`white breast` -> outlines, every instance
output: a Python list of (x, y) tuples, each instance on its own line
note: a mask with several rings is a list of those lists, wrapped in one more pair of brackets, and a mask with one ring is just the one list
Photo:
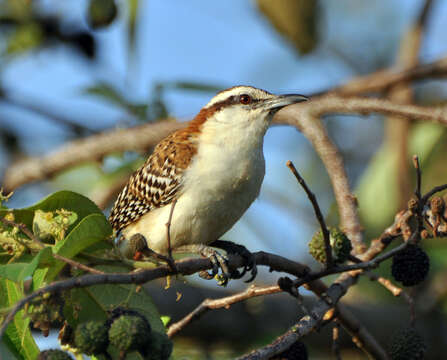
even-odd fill
[[(225, 135), (216, 136), (216, 131), (222, 131), (222, 129), (210, 126), (202, 132), (199, 144), (198, 151), (184, 175), (183, 189), (174, 209), (170, 233), (172, 249), (187, 244), (206, 244), (216, 240), (233, 226), (258, 196), (265, 172), (265, 163), (263, 153), (263, 134), (254, 136), (251, 132), (260, 130), (247, 128), (247, 132), (241, 132), (239, 128), (234, 131), (226, 128)], [(124, 229), (123, 233), (127, 239), (135, 233), (140, 233), (147, 239), (149, 248), (161, 253), (167, 253), (166, 226), (169, 216), (171, 205), (154, 210), (145, 215), (137, 222)]]

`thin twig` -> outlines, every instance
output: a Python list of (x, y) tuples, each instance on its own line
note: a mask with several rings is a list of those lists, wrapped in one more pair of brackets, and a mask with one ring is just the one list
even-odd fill
[(413, 297), (401, 288), (392, 283), (389, 279), (386, 278), (370, 272), (367, 272), (366, 275), (371, 281), (376, 281), (391, 293), (394, 297), (400, 297), (408, 304), (410, 311), (410, 323), (414, 325), (416, 315), (415, 312), (415, 303)]
[(45, 246), (27, 227), (25, 224), (19, 223), (13, 222), (15, 221), (8, 220), (4, 218), (0, 218), (0, 221), (5, 225), (18, 228), (21, 232), (25, 234), (28, 238), (38, 245), (42, 250)]
[[(276, 116), (276, 121), (284, 123), (288, 123), (297, 127), (310, 141), (322, 160), (331, 181), (340, 217), (340, 226), (351, 241), (356, 255), (366, 250), (366, 246), (363, 240), (362, 229), (359, 218), (356, 199), (351, 190), (348, 177), (344, 166), (343, 159), (338, 149), (330, 139), (325, 128), (319, 118), (311, 113), (317, 108), (298, 108), (292, 105), (279, 111)], [(310, 103), (315, 100), (311, 100)]]
[(424, 204), (426, 204), (429, 199), (435, 194), (439, 192), (443, 191), (447, 189), (447, 184), (442, 184), (444, 185), (437, 186), (432, 189), (429, 191), (422, 197), (421, 202)]
[(422, 183), (422, 173), (418, 156), (417, 155), (413, 155), (412, 159), (413, 161), (413, 165), (416, 171), (417, 184), (416, 185), (415, 193), (417, 200), (416, 214), (418, 225), (418, 233), (420, 234), (423, 229), (424, 229), (423, 225), (424, 221), (423, 210), (425, 205), (422, 201), (421, 189)]
[(333, 343), (332, 350), (336, 359), (338, 360), (342, 360), (340, 349), (339, 338), (340, 329), (340, 325), (337, 320), (335, 320), (333, 321), (334, 325), (332, 331), (332, 337)]
[(310, 190), (305, 181), (301, 176), (295, 167), (292, 161), (288, 160), (286, 164), (289, 168), (296, 178), (298, 182), (302, 187), (306, 193), (312, 205), (317, 219), (320, 225), (323, 236), (325, 248), (326, 262), (326, 268), (331, 268), (333, 265), (332, 251), (330, 243), (330, 234), (326, 224), (317, 200), (313, 192)]
[(282, 291), (278, 285), (266, 287), (260, 287), (252, 285), (242, 292), (232, 295), (217, 299), (206, 299), (190, 313), (179, 321), (171, 325), (166, 334), (171, 338), (180, 331), (187, 325), (194, 320), (196, 320), (209, 310), (214, 309), (224, 308), (228, 309), (233, 304), (254, 297), (278, 293)]
[(416, 187), (415, 194), (417, 198), (419, 203), (421, 203), (421, 180), (422, 176), (421, 171), (419, 159), (417, 155), (413, 155), (412, 160), (413, 160), (413, 164), (416, 171), (416, 175), (417, 183)]

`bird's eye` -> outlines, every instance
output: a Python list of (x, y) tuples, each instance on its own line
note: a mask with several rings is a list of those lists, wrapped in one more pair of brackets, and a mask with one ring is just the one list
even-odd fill
[(252, 101), (252, 100), (251, 96), (250, 96), (246, 94), (242, 94), (244, 95), (240, 95), (239, 100), (240, 103), (246, 105), (251, 103)]

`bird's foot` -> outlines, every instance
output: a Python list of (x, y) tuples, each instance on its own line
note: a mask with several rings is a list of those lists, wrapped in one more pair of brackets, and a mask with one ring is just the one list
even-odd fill
[[(199, 272), (199, 277), (209, 280), (215, 278), (219, 285), (223, 286), (227, 285), (230, 278), (232, 278), (233, 272), (230, 271), (228, 265), (228, 258), (217, 251), (211, 247), (201, 244), (195, 244), (193, 245), (185, 245), (175, 249), (174, 251), (177, 253), (191, 253), (198, 254), (203, 257), (207, 258), (211, 261), (212, 265), (211, 271), (204, 270)], [(221, 273), (219, 275), (219, 268), (221, 269)]]
[(256, 258), (245, 246), (234, 243), (230, 241), (221, 240), (217, 240), (209, 245), (225, 250), (229, 254), (235, 254), (240, 256), (245, 260), (245, 264), (242, 271), (235, 269), (231, 271), (231, 278), (236, 279), (242, 278), (247, 272), (251, 272), (251, 277), (245, 281), (247, 283), (253, 281), (257, 275), (257, 271)]
[(153, 259), (157, 261), (165, 262), (169, 266), (172, 271), (176, 272), (176, 268), (174, 263), (174, 259), (170, 256), (166, 256), (158, 253), (148, 247), (147, 242), (145, 238), (142, 234), (136, 233), (130, 237), (129, 242), (129, 248), (130, 254), (133, 260), (138, 261), (144, 260), (145, 258), (149, 258)]

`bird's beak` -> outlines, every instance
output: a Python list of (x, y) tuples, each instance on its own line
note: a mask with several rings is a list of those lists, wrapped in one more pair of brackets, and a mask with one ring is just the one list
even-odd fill
[(264, 104), (263, 105), (266, 109), (270, 111), (275, 112), (286, 106), (308, 100), (309, 99), (305, 96), (297, 94), (288, 94), (284, 95), (279, 95), (273, 98), (266, 100)]

